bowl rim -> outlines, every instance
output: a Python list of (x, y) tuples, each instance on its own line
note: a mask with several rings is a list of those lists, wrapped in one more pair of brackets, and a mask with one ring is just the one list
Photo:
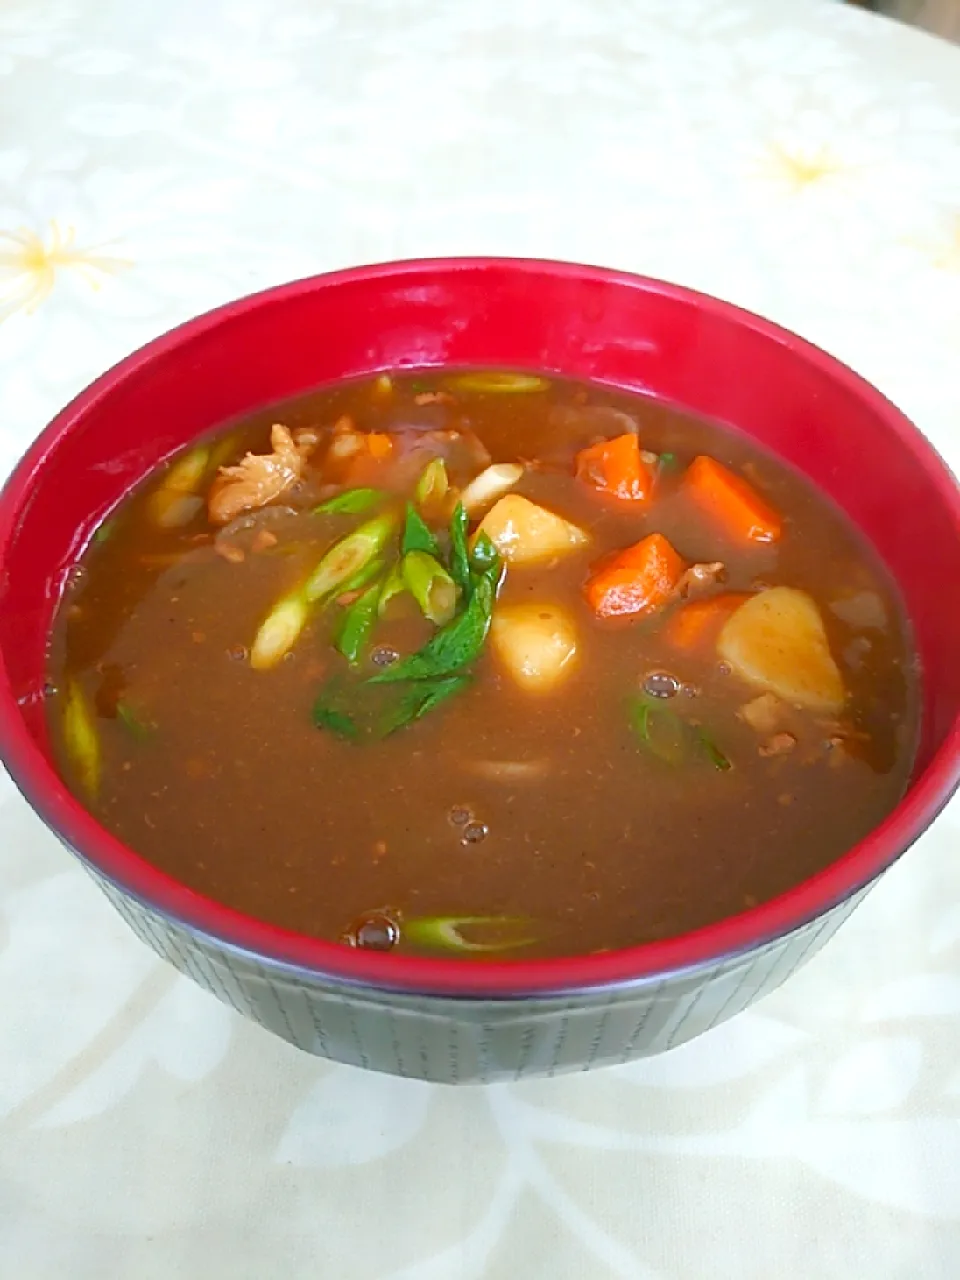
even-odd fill
[[(767, 902), (689, 933), (601, 953), (469, 963), (459, 959), (368, 953), (267, 924), (187, 888), (110, 835), (67, 789), (25, 727), (0, 654), (0, 758), (26, 800), (55, 835), (101, 878), (145, 908), (218, 949), (311, 984), (325, 980), (336, 985), (426, 997), (504, 1000), (533, 996), (564, 998), (593, 991), (653, 986), (751, 954), (832, 913), (832, 909), (864, 890), (914, 842), (945, 807), (960, 782), (960, 715), (956, 716), (938, 749), (889, 816), (827, 868)], [(601, 283), (696, 305), (698, 309), (780, 344), (855, 395), (913, 457), (952, 514), (960, 535), (960, 487), (933, 445), (882, 393), (844, 364), (805, 339), (743, 308), (678, 284), (611, 268), (536, 258), (479, 256), (416, 258), (358, 266), (314, 275), (246, 295), (185, 321), (126, 356), (77, 395), (34, 440), (0, 490), (0, 566), (40, 467), (68, 432), (125, 381), (204, 332), (258, 308), (278, 306), (307, 293), (363, 281), (391, 282), (443, 272), (498, 270), (549, 278)]]

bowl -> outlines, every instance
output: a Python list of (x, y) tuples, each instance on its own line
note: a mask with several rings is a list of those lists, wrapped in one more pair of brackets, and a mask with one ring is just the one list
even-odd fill
[[(960, 575), (960, 494), (950, 473), (923, 437), (880, 393), (824, 352), (752, 314), (675, 285), (592, 267), (529, 260), (465, 259), (400, 262), (328, 274), (258, 293), (191, 321), (130, 356), (88, 388), (51, 423), (19, 464), (0, 495), (0, 756), (30, 805), (93, 877), (116, 910), (144, 942), (218, 998), (300, 1048), (338, 1061), (436, 1082), (473, 1083), (597, 1067), (667, 1050), (728, 1019), (778, 986), (831, 937), (882, 874), (933, 820), (957, 786), (960, 762), (960, 607), (951, 587)], [(657, 943), (583, 957), (489, 963), (370, 954), (280, 930), (202, 897), (147, 863), (103, 828), (66, 789), (52, 761), (42, 704), (47, 636), (64, 577), (106, 512), (161, 459), (213, 425), (335, 379), (395, 368), (455, 364), (530, 368), (589, 379), (651, 395), (738, 427), (808, 474), (866, 533), (896, 578), (914, 627), (924, 675), (922, 737), (908, 794), (885, 821), (827, 869), (771, 901), (710, 927)]]

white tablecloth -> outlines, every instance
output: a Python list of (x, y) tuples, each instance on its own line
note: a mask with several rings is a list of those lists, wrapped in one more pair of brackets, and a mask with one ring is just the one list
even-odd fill
[[(66, 399), (125, 352), (194, 312), (275, 281), (351, 263), (417, 254), (505, 252), (595, 261), (673, 278), (755, 309), (815, 340), (872, 379), (960, 464), (960, 50), (859, 11), (816, 0), (173, 0), (159, 5), (83, 0), (4, 0), (0, 5), (0, 473)], [(446, 1090), (328, 1065), (272, 1040), (159, 963), (129, 933), (0, 775), (0, 1275), (35, 1280), (322, 1277), (406, 1280), (671, 1278), (714, 1280), (955, 1280), (960, 1272), (960, 811), (954, 807), (888, 876), (824, 953), (757, 1009), (669, 1056), (596, 1074), (478, 1090)]]

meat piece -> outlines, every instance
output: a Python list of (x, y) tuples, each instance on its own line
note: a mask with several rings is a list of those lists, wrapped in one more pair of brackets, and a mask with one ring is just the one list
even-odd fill
[(243, 549), (229, 542), (217, 539), (214, 547), (216, 554), (231, 564), (238, 564), (243, 562), (245, 558), (245, 554)]
[(313, 452), (320, 442), (322, 435), (321, 429), (316, 427), (305, 427), (296, 429), (293, 433), (293, 440), (299, 452), (306, 458)]
[(424, 406), (432, 404), (451, 404), (455, 402), (455, 398), (451, 393), (444, 391), (429, 391), (417, 394), (414, 398), (414, 403), (418, 406)]
[(287, 428), (275, 423), (271, 431), (272, 454), (263, 455), (247, 454), (238, 465), (222, 467), (212, 486), (208, 498), (208, 514), (212, 523), (222, 525), (228, 523), (244, 512), (259, 509), (276, 500), (300, 479), (307, 451), (299, 449)]
[(260, 529), (255, 533), (252, 543), (251, 548), (254, 553), (262, 552), (277, 545), (278, 541), (276, 534), (269, 530), (265, 529)]
[(675, 595), (680, 599), (689, 599), (700, 595), (714, 586), (726, 581), (726, 568), (723, 562), (695, 563), (682, 573), (675, 589)]
[(789, 732), (778, 732), (762, 743), (759, 749), (759, 754), (763, 757), (772, 757), (784, 755), (793, 751), (797, 745), (797, 738)]
[(323, 462), (324, 478), (342, 484), (361, 486), (375, 483), (380, 464), (394, 453), (394, 435), (382, 432), (360, 431), (348, 415), (343, 415), (333, 426), (329, 445)]
[(758, 696), (742, 706), (737, 713), (738, 718), (762, 735), (771, 735), (776, 732), (784, 719), (785, 705), (772, 693), (767, 692)]
[(429, 431), (422, 437), (425, 441), (438, 447), (437, 451), (451, 469), (455, 471), (463, 470), (472, 475), (484, 469), (492, 463), (492, 456), (474, 431), (461, 421), (457, 426)]
[(363, 450), (364, 444), (363, 434), (355, 426), (352, 419), (348, 415), (344, 415), (337, 420), (332, 429), (332, 437), (327, 454), (327, 460), (331, 462), (345, 461), (357, 455)]
[(858, 742), (865, 743), (870, 741), (870, 734), (858, 728), (848, 721), (837, 719), (828, 719), (821, 722), (821, 727), (827, 736), (828, 745), (835, 742), (840, 743)]
[(887, 611), (883, 599), (875, 591), (863, 590), (832, 602), (829, 607), (834, 614), (849, 626), (856, 628), (875, 629), (883, 629), (887, 624)]
[(583, 437), (591, 434), (593, 442), (628, 433), (638, 436), (640, 423), (633, 416), (608, 406), (577, 404), (572, 406), (556, 405), (549, 412), (550, 423), (557, 428), (558, 433), (573, 434)]

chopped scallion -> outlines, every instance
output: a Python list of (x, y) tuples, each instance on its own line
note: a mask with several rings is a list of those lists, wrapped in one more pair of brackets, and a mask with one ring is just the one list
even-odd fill
[(473, 372), (455, 376), (447, 379), (447, 384), (456, 391), (478, 393), (518, 394), (540, 392), (549, 388), (550, 384), (547, 379), (533, 375), (492, 370), (479, 370)]
[(321, 503), (313, 509), (314, 514), (361, 514), (371, 509), (383, 501), (386, 495), (381, 491), (374, 488), (361, 487), (344, 490)]
[(532, 944), (535, 940), (530, 919), (520, 917), (449, 916), (420, 917), (406, 921), (402, 927), (403, 937), (417, 945), (435, 949), (475, 953), (515, 950)]
[(456, 610), (457, 588), (453, 579), (433, 556), (423, 551), (414, 550), (407, 553), (402, 560), (403, 580), (426, 618), (438, 626), (443, 626), (450, 622)]
[(68, 683), (63, 709), (63, 739), (68, 755), (83, 788), (89, 796), (94, 797), (99, 789), (102, 770), (102, 751), (93, 711), (78, 681), (72, 680)]

